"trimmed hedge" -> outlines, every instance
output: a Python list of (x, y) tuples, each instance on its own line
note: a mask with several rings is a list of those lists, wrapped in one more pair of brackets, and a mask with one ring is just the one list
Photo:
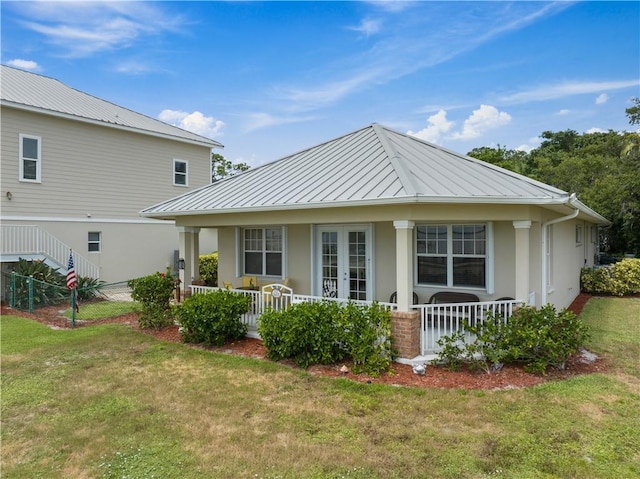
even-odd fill
[(156, 273), (129, 281), (128, 285), (132, 290), (132, 299), (141, 303), (142, 308), (138, 320), (141, 328), (151, 328), (159, 330), (173, 323), (173, 316), (170, 304), (175, 286), (175, 279), (171, 274), (156, 272)]
[(376, 303), (368, 306), (357, 305), (351, 302), (346, 305), (333, 301), (294, 304), (282, 311), (268, 310), (259, 319), (258, 330), (269, 357), (274, 360), (293, 359), (298, 366), (306, 368), (313, 364), (333, 364), (350, 356), (353, 360), (355, 373), (362, 372), (375, 376), (388, 369), (396, 355), (391, 346), (391, 314)]
[(185, 300), (182, 305), (175, 309), (183, 341), (189, 343), (200, 343), (219, 346), (229, 341), (244, 338), (247, 333), (247, 325), (241, 322), (241, 316), (249, 311), (252, 298), (226, 290), (218, 290), (211, 293), (193, 295)]

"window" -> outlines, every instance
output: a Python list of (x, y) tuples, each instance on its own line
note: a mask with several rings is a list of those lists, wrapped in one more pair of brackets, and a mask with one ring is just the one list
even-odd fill
[(88, 235), (88, 251), (91, 252), (100, 252), (101, 250), (101, 232), (89, 232)]
[(243, 274), (248, 275), (271, 276), (282, 276), (283, 266), (283, 230), (280, 226), (275, 228), (247, 228), (243, 230), (244, 260), (244, 270)]
[(19, 181), (32, 182), (41, 182), (41, 138), (39, 137), (21, 134), (19, 142), (19, 153), (20, 157), (19, 170)]
[(483, 224), (472, 224), (468, 225), (425, 225), (417, 227), (416, 249), (417, 255), (417, 284), (434, 285), (449, 287), (468, 287), (485, 288), (487, 272), (487, 226)]
[(576, 225), (575, 236), (576, 247), (577, 246), (579, 246), (583, 244), (583, 225)]
[(178, 160), (173, 159), (173, 164), (173, 184), (177, 186), (188, 186), (188, 164), (186, 161)]

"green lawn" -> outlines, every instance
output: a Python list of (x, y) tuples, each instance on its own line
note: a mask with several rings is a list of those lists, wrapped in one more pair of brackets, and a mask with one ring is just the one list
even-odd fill
[[(101, 302), (85, 303), (81, 302), (75, 316), (75, 320), (84, 320), (89, 321), (115, 317), (131, 313), (136, 311), (138, 303), (131, 301), (99, 301)], [(64, 316), (68, 318), (72, 318), (72, 313), (71, 308), (65, 311)]]
[(5, 315), (0, 321), (2, 372), (2, 478), (373, 478), (640, 478), (640, 387), (638, 322), (640, 299), (597, 299), (590, 301), (582, 315), (595, 330), (590, 348), (606, 356), (611, 371), (519, 390), (477, 391), (401, 388), (318, 377), (270, 362), (224, 355), (161, 341), (118, 324), (70, 330), (53, 330), (29, 320)]

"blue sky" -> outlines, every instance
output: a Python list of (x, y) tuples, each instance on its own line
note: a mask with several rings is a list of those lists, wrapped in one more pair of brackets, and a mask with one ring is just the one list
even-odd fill
[(631, 105), (630, 98), (640, 96), (640, 2), (407, 2), (387, 1), (365, 2), (16, 2), (1, 1), (2, 63), (54, 77), (75, 88), (142, 113), (210, 137), (226, 145), (220, 153), (234, 162), (241, 161), (257, 166), (376, 122), (463, 153), (480, 146), (501, 146), (528, 150), (538, 145), (541, 132), (571, 129), (581, 132), (632, 129), (623, 111)]

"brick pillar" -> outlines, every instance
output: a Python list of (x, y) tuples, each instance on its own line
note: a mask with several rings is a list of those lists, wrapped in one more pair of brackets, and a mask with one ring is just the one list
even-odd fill
[(421, 337), (420, 332), (421, 320), (419, 311), (392, 311), (392, 328), (393, 346), (398, 352), (399, 358), (410, 359), (420, 355), (421, 351)]

